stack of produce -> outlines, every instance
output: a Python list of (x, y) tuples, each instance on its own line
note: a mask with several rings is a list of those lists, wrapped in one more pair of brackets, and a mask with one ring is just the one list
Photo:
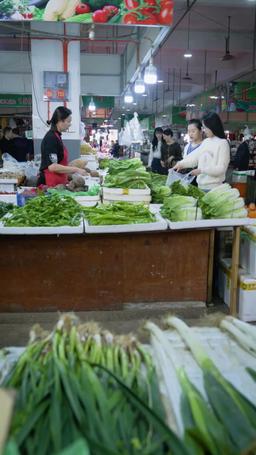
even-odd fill
[(126, 202), (116, 202), (106, 205), (98, 205), (97, 207), (87, 208), (83, 209), (84, 214), (90, 225), (113, 225), (136, 224), (156, 222), (156, 218), (144, 204), (134, 204)]
[(166, 185), (166, 176), (155, 173), (150, 173), (151, 179), (151, 183), (150, 181), (149, 186), (151, 190), (152, 199), (152, 203), (159, 204), (163, 203), (165, 198), (171, 195), (171, 189), (167, 186)]
[(200, 206), (202, 209), (203, 217), (207, 219), (212, 218), (220, 219), (233, 218), (243, 218), (247, 217), (247, 212), (243, 198), (240, 197), (240, 193), (237, 189), (233, 188), (228, 184), (222, 184), (205, 194), (203, 198), (200, 201)]
[(96, 155), (96, 150), (92, 148), (90, 144), (86, 143), (82, 143), (80, 146), (80, 154), (83, 155), (89, 155), (91, 154)]
[[(255, 399), (253, 403), (224, 377), (213, 361), (205, 351), (204, 346), (195, 332), (182, 321), (174, 317), (169, 317), (166, 322), (172, 328), (177, 330), (182, 340), (190, 351), (201, 371), (197, 371), (198, 387), (193, 383), (188, 375), (188, 368), (176, 365), (173, 345), (170, 341), (167, 333), (151, 322), (146, 325), (151, 334), (151, 343), (153, 347), (153, 355), (158, 367), (157, 371), (162, 380), (165, 391), (165, 407), (173, 411), (169, 413), (170, 423), (185, 441), (190, 453), (196, 455), (240, 455), (244, 454), (253, 455), (256, 450), (256, 412)], [(243, 344), (249, 337), (256, 353), (256, 329), (244, 323), (242, 327), (238, 320), (239, 325), (228, 322), (234, 333), (240, 332), (240, 338)], [(247, 378), (256, 382), (256, 371), (248, 368), (247, 372), (252, 376)], [(175, 393), (180, 397), (179, 402), (175, 402)], [(203, 383), (203, 389), (201, 383), (201, 376)]]
[(3, 219), (4, 226), (11, 227), (40, 227), (69, 226), (77, 226), (80, 224), (82, 216), (82, 208), (71, 196), (63, 196), (56, 194), (54, 194), (49, 196), (43, 195), (29, 200), (24, 207), (18, 207), (13, 209), (10, 216)]
[(202, 211), (198, 205), (198, 201), (194, 197), (178, 195), (175, 194), (171, 196), (164, 199), (164, 203), (161, 209), (161, 215), (166, 218), (173, 222), (184, 221), (191, 221), (198, 220), (202, 219)]
[(139, 189), (143, 189), (147, 188), (150, 181), (150, 176), (143, 165), (140, 159), (118, 160), (112, 159), (109, 164), (109, 170), (104, 182), (104, 186), (110, 188), (116, 188)]
[(107, 158), (102, 158), (104, 159), (100, 159), (99, 162), (99, 169), (103, 170), (108, 168), (109, 166), (109, 162), (110, 164), (111, 159)]
[[(80, 324), (74, 315), (63, 315), (60, 319), (52, 333), (46, 333), (38, 326), (32, 331), (30, 343), (3, 384), (6, 388), (17, 389), (17, 395), (15, 413), (11, 424), (10, 437), (7, 447), (16, 444), (20, 454), (36, 455), (62, 454), (63, 449), (75, 444), (72, 454), (96, 455), (114, 455), (135, 454), (147, 455), (175, 453), (177, 455), (190, 455), (183, 443), (166, 425), (154, 368), (151, 356), (135, 338), (130, 336), (114, 337), (110, 332), (102, 330), (94, 323)], [(78, 451), (79, 446), (84, 450)]]

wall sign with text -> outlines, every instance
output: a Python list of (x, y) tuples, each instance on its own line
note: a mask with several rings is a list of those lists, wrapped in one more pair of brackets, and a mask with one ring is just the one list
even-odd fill
[(114, 25), (115, 24), (165, 26), (171, 26), (173, 19), (173, 0), (73, 0), (0, 0), (0, 20), (5, 21), (21, 21), (25, 20), (34, 21), (56, 21), (80, 23), (94, 23)]

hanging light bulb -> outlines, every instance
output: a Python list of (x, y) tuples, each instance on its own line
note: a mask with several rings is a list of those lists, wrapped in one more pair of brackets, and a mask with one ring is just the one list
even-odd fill
[(89, 111), (94, 112), (96, 109), (96, 107), (92, 97), (91, 96), (91, 100), (88, 107)]
[(141, 74), (139, 74), (139, 76), (135, 83), (134, 88), (134, 92), (137, 94), (143, 94), (145, 91), (145, 85), (143, 80), (141, 76)]
[(192, 58), (192, 54), (190, 50), (186, 50), (184, 54), (184, 57), (187, 58)]
[(156, 84), (157, 82), (157, 69), (153, 64), (153, 60), (151, 56), (150, 60), (149, 65), (146, 67), (144, 75), (144, 82), (147, 84)]
[(128, 89), (124, 97), (124, 102), (128, 104), (131, 104), (132, 103), (134, 98), (133, 97), (132, 93), (130, 89)]

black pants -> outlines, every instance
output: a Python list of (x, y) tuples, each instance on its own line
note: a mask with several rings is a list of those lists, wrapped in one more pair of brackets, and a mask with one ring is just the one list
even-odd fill
[(157, 173), (164, 175), (167, 175), (168, 173), (168, 169), (163, 167), (162, 168), (161, 161), (159, 158), (153, 158), (151, 166), (152, 172)]

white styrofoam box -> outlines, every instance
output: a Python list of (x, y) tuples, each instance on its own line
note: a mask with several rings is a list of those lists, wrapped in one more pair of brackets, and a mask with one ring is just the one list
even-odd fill
[(82, 155), (81, 154), (80, 159), (90, 162), (97, 161), (97, 156), (93, 154), (90, 154), (86, 155)]
[(0, 235), (44, 235), (75, 234), (80, 234), (84, 233), (84, 225), (83, 220), (79, 226), (70, 226), (48, 227), (6, 227), (0, 222)]
[(118, 195), (122, 195), (141, 196), (150, 196), (151, 192), (150, 188), (148, 187), (144, 189), (134, 189), (118, 188), (114, 188), (104, 187), (103, 185), (103, 197), (108, 198), (110, 197), (108, 196)]
[(94, 171), (98, 170), (99, 166), (99, 165), (97, 161), (89, 161), (87, 165), (85, 166), (92, 171)]
[(88, 221), (85, 218), (85, 233), (97, 234), (112, 233), (138, 232), (154, 231), (167, 230), (167, 224), (165, 220), (158, 214), (156, 214), (156, 222), (136, 224), (114, 225), (104, 225), (97, 226), (89, 225)]
[(239, 309), (238, 314), (240, 319), (247, 322), (252, 321), (256, 321), (256, 276), (248, 274), (241, 274), (239, 277)]
[(173, 222), (167, 219), (170, 229), (174, 230), (197, 229), (205, 229), (222, 227), (239, 226), (243, 226), (251, 224), (252, 219), (246, 218), (232, 218), (228, 219), (206, 219), (191, 221)]
[(78, 196), (74, 197), (74, 201), (75, 199), (80, 205), (85, 206), (94, 206), (98, 203), (100, 202), (100, 196), (99, 194), (96, 196)]
[(98, 177), (85, 176), (84, 179), (85, 181), (85, 185), (89, 187), (87, 188), (90, 188), (95, 185), (99, 185), (100, 183), (100, 178)]
[(117, 201), (121, 201), (133, 203), (142, 203), (149, 204), (151, 200), (151, 196), (145, 196), (125, 195), (116, 195), (112, 194), (114, 195), (110, 195), (103, 197), (103, 203), (109, 203)]
[(241, 265), (246, 269), (249, 274), (256, 274), (256, 227), (254, 226), (246, 226), (243, 230), (241, 236), (241, 246), (240, 250), (241, 258)]
[(16, 194), (0, 194), (0, 201), (7, 203), (11, 203), (12, 204), (17, 205), (17, 199)]

